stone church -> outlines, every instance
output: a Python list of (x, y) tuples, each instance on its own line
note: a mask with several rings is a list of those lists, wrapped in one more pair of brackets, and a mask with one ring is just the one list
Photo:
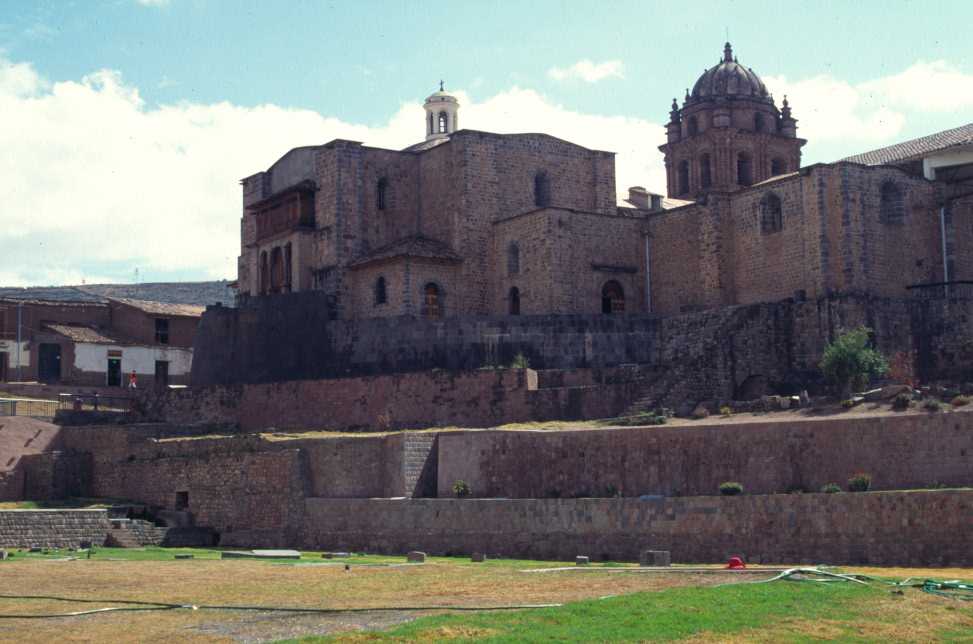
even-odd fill
[(891, 297), (906, 296), (908, 287), (973, 279), (973, 205), (968, 184), (973, 177), (973, 124), (830, 163), (802, 167), (797, 121), (785, 96), (779, 106), (755, 71), (739, 62), (728, 42), (717, 64), (702, 74), (680, 104), (673, 99), (663, 151), (668, 178), (667, 197), (630, 187), (626, 203), (617, 204), (614, 153), (586, 148), (545, 134), (499, 134), (459, 128), (459, 102), (442, 87), (425, 100), (425, 140), (402, 150), (380, 149), (345, 139), (291, 150), (266, 170), (243, 179), (242, 249), (237, 271), (240, 301), (271, 294), (322, 290), (340, 319), (404, 316), (435, 318), (461, 316), (567, 314), (671, 314), (729, 305), (854, 293)]

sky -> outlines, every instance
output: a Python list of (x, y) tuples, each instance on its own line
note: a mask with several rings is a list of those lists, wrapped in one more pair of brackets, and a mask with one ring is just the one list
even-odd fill
[(440, 0), (435, 2), (366, 0), (261, 2), (201, 0), (0, 0), (0, 286), (224, 279), (235, 278), (241, 215), (240, 179), (268, 167), (290, 148), (342, 138), (398, 149), (424, 138), (422, 102), (443, 81), (459, 98), (461, 127), (499, 132), (545, 132), (592, 148), (615, 151), (618, 192), (636, 184), (664, 193), (665, 179), (660, 146), (671, 102), (719, 60), (728, 37), (739, 60), (761, 76), (778, 101), (787, 95), (805, 145), (803, 163), (826, 162), (973, 121), (973, 40), (968, 35), (973, 3), (962, 1), (911, 2), (906, 0), (723, 2)]

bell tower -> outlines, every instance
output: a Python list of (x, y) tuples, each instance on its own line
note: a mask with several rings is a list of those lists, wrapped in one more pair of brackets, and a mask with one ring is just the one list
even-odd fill
[(807, 141), (796, 137), (797, 122), (785, 97), (779, 110), (763, 82), (752, 69), (739, 63), (730, 43), (726, 43), (717, 65), (704, 71), (691, 90), (687, 90), (681, 107), (674, 97), (667, 126), (667, 143), (658, 148), (665, 154), (668, 195), (675, 198), (696, 199), (710, 191), (734, 191), (775, 176), (795, 171), (800, 167), (802, 147)]
[(444, 82), (440, 81), (440, 89), (428, 97), (424, 103), (426, 126), (426, 140), (446, 138), (453, 132), (459, 129), (458, 124), (459, 101), (455, 97), (444, 90)]

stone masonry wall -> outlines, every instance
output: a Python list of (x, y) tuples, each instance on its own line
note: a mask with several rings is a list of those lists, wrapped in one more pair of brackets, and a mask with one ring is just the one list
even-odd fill
[(464, 479), (476, 497), (533, 498), (609, 495), (609, 485), (628, 497), (644, 495), (689, 496), (718, 494), (718, 486), (725, 481), (740, 481), (747, 493), (774, 494), (796, 489), (812, 492), (833, 481), (842, 485), (860, 470), (872, 474), (872, 489), (887, 490), (920, 488), (941, 485), (973, 487), (973, 412), (961, 411), (940, 414), (916, 413), (884, 417), (850, 419), (832, 418), (805, 421), (719, 424), (696, 426), (634, 428), (575, 431), (498, 431), (441, 433), (438, 442), (438, 496), (450, 496), (453, 482)]
[(95, 510), (0, 510), (0, 547), (9, 548), (27, 548), (31, 547), (58, 548), (80, 547), (82, 541), (87, 541), (94, 545), (103, 545), (111, 526), (105, 509)]
[(482, 552), (510, 557), (567, 560), (581, 554), (604, 560), (635, 561), (643, 549), (670, 550), (675, 563), (718, 563), (740, 554), (749, 562), (775, 563), (964, 566), (973, 565), (973, 551), (968, 547), (973, 535), (973, 491), (932, 491), (718, 497), (689, 497), (665, 499), (407, 499), (306, 500), (301, 545), (306, 548), (398, 554), (415, 549), (438, 555)]

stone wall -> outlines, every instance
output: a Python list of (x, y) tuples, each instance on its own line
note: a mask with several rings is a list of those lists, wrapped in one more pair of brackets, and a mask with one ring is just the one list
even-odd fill
[(513, 422), (567, 419), (573, 420), (613, 417), (626, 408), (641, 386), (638, 370), (627, 371), (631, 378), (624, 379), (625, 370), (615, 370), (618, 375), (613, 383), (538, 390), (535, 372), (528, 369), (488, 369), (466, 372), (435, 371), (325, 380), (300, 380), (274, 383), (200, 387), (143, 393), (135, 409), (147, 419), (179, 423), (237, 423), (245, 432), (273, 427), (281, 429), (378, 430), (443, 426), (490, 427)]
[(594, 315), (449, 318), (435, 321), (401, 316), (352, 321), (336, 320), (327, 296), (319, 291), (249, 299), (240, 308), (210, 307), (201, 319), (193, 361), (192, 384), (197, 385), (266, 382), (428, 370), (433, 369), (469, 370), (487, 366), (509, 366), (519, 352), (525, 354), (534, 368), (577, 368), (653, 362), (657, 320), (649, 316), (614, 316)]
[(105, 509), (94, 510), (0, 510), (0, 547), (9, 548), (27, 548), (31, 547), (58, 548), (78, 548), (84, 540), (98, 546), (103, 545), (111, 526)]
[(899, 416), (849, 419), (839, 418), (799, 421), (690, 426), (561, 431), (516, 431), (446, 432), (439, 434), (438, 459), (439, 497), (451, 496), (451, 487), (457, 479), (468, 482), (475, 497), (535, 498), (609, 495), (609, 485), (627, 496), (653, 495), (682, 496), (717, 495), (719, 483), (738, 480), (749, 494), (775, 494), (799, 488), (813, 493), (829, 482), (844, 484), (855, 472), (871, 473), (873, 489), (886, 490), (932, 487), (938, 484), (973, 487), (973, 412), (959, 411), (939, 414), (915, 412)]
[(398, 554), (415, 549), (438, 555), (481, 552), (519, 558), (569, 560), (580, 554), (599, 560), (635, 561), (643, 549), (669, 550), (677, 563), (717, 563), (739, 554), (751, 562), (791, 564), (855, 564), (913, 566), (973, 566), (973, 551), (968, 547), (973, 535), (973, 491), (930, 491), (718, 497), (690, 497), (646, 500), (636, 499), (480, 499), (462, 500), (430, 499), (306, 500), (301, 545), (306, 548)]

